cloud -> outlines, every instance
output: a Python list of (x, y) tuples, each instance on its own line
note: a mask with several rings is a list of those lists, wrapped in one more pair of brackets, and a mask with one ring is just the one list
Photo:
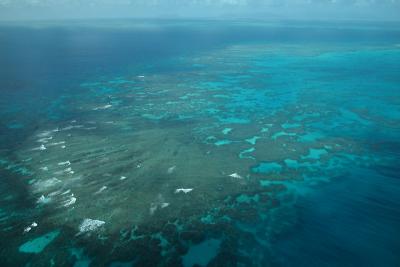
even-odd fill
[(255, 17), (251, 14), (257, 14), (260, 18), (267, 16), (286, 18), (310, 18), (343, 19), (395, 19), (400, 20), (400, 0), (0, 0), (0, 18), (7, 19), (53, 18), (118, 17), (155, 17), (159, 16), (200, 17), (221, 17), (234, 16)]

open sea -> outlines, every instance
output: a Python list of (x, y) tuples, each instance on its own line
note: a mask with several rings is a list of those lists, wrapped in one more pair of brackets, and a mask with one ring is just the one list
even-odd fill
[(70, 266), (76, 267), (95, 266), (124, 267), (133, 266), (221, 267), (230, 266), (341, 266), (400, 266), (400, 23), (288, 21), (152, 20), (96, 20), (0, 24), (0, 267)]

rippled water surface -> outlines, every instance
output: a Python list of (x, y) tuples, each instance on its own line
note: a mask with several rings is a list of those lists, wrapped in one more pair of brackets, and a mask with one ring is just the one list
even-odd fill
[(78, 21), (60, 23), (3, 24), (0, 30), (0, 266), (342, 266), (397, 266), (400, 262), (400, 94), (400, 24), (347, 23), (179, 21)]

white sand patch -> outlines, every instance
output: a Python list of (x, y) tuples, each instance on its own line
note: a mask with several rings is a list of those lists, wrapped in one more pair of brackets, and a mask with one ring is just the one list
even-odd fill
[(34, 228), (38, 226), (39, 225), (35, 222), (32, 223), (32, 224), (24, 228), (24, 233), (28, 233), (30, 231)]
[(157, 204), (153, 203), (151, 203), (150, 208), (150, 215), (153, 215), (156, 210), (157, 210), (158, 206)]
[(168, 168), (167, 172), (168, 174), (172, 174), (176, 168), (176, 166), (171, 166), (173, 167)]
[(182, 192), (186, 194), (194, 190), (190, 188), (187, 189), (183, 188), (178, 188), (180, 189), (176, 189), (175, 192), (175, 193), (179, 193)]
[(99, 194), (103, 192), (103, 191), (107, 189), (107, 186), (105, 186), (101, 187), (96, 193), (95, 191), (95, 194)]
[(43, 194), (41, 197), (40, 196), (36, 202), (38, 204), (46, 204), (50, 202), (51, 200), (51, 198), (49, 197), (45, 197)]
[(57, 190), (57, 191), (52, 192), (47, 196), (52, 197), (59, 195), (61, 192), (61, 190)]
[(156, 210), (160, 208), (162, 209), (168, 207), (170, 205), (167, 201), (166, 203), (164, 198), (160, 193), (157, 197), (155, 202), (151, 203), (150, 208), (150, 215), (153, 215)]
[(68, 190), (62, 193), (61, 195), (65, 195), (71, 192), (71, 190), (69, 188)]
[(37, 137), (42, 138), (48, 137), (52, 132), (53, 131), (45, 131), (43, 132), (42, 132), (38, 134), (37, 133)]
[(99, 220), (87, 219), (89, 218), (85, 219), (84, 220), (79, 227), (79, 229), (80, 233), (84, 233), (88, 232), (93, 231), (104, 225), (106, 223), (103, 221)]
[(236, 179), (242, 179), (243, 177), (237, 173), (233, 173), (228, 176)]
[(94, 108), (92, 109), (95, 110), (102, 110), (107, 109), (112, 107), (112, 105), (108, 104), (107, 105), (101, 106)]
[(74, 172), (70, 166), (69, 168), (67, 168), (63, 170), (55, 172), (54, 171), (54, 175), (61, 175), (65, 173), (74, 174)]
[(54, 138), (51, 136), (49, 137), (44, 137), (37, 140), (36, 142), (41, 143), (47, 143)]
[(53, 146), (62, 145), (66, 143), (65, 141), (61, 141), (59, 142), (55, 142), (47, 144), (49, 146)]
[(70, 198), (63, 203), (63, 204), (64, 207), (68, 207), (76, 203), (77, 199), (78, 198), (74, 197), (74, 194), (71, 194)]
[(75, 129), (83, 128), (85, 126), (83, 125), (69, 125), (71, 126), (67, 126), (61, 129), (63, 131), (65, 131)]
[(61, 180), (58, 179), (53, 177), (54, 178), (52, 178), (45, 180), (41, 180), (37, 181), (34, 185), (35, 189), (40, 190), (44, 190), (51, 187), (55, 186), (60, 183), (61, 183)]
[(162, 209), (167, 207), (171, 204), (165, 202), (163, 203), (161, 203), (160, 206)]
[(42, 151), (48, 149), (45, 147), (46, 146), (42, 144), (40, 147), (33, 148), (32, 150), (37, 151), (37, 150)]

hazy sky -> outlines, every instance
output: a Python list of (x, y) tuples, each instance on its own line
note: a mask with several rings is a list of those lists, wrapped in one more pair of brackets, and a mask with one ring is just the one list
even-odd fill
[(400, 0), (0, 0), (0, 20), (13, 20), (69, 18), (102, 18), (115, 17), (119, 18), (130, 17), (215, 17), (227, 18), (232, 17), (273, 18), (288, 19), (292, 18), (299, 19), (305, 18), (314, 19), (358, 19), (381, 20), (400, 20)]

